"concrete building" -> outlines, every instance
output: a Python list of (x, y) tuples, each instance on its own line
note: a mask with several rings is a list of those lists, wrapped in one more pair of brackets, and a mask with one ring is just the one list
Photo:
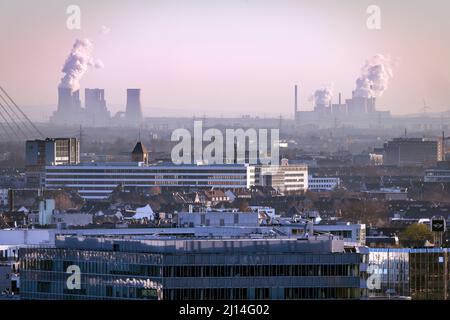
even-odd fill
[(182, 212), (178, 213), (178, 226), (183, 227), (209, 226), (218, 227), (227, 227), (231, 226), (248, 227), (258, 227), (259, 223), (258, 219), (259, 215), (258, 212), (243, 212), (221, 211), (207, 211), (205, 212)]
[(51, 216), (51, 220), (52, 224), (67, 227), (79, 227), (89, 225), (93, 223), (93, 216), (92, 214), (82, 213), (55, 213)]
[(308, 188), (308, 166), (304, 164), (294, 164), (290, 165), (287, 161), (282, 161), (281, 165), (278, 166), (274, 165), (261, 165), (255, 167), (255, 186), (269, 186), (281, 192), (300, 191), (306, 191)]
[[(346, 252), (343, 241), (326, 238), (314, 240), (282, 239), (215, 239), (207, 240), (148, 238), (137, 237), (128, 239), (110, 238), (61, 237), (57, 239), (54, 247), (24, 248), (19, 251), (21, 272), (21, 297), (25, 299), (141, 299), (167, 300), (302, 299), (360, 299), (362, 290), (360, 267), (362, 256), (357, 252)], [(75, 266), (80, 272), (80, 287), (67, 286), (69, 274), (65, 273)]]
[(169, 164), (147, 165), (137, 162), (128, 163), (87, 163), (75, 165), (45, 166), (45, 187), (49, 189), (70, 188), (75, 189), (85, 200), (105, 200), (117, 186), (128, 186), (145, 188), (154, 186), (176, 188), (248, 188), (255, 184), (255, 167), (245, 164), (215, 165), (179, 165)]
[(424, 182), (431, 183), (450, 183), (450, 161), (440, 161), (442, 162), (438, 162), (437, 166), (432, 168), (425, 169)]
[(319, 177), (310, 175), (309, 177), (308, 175), (308, 190), (313, 191), (328, 191), (336, 189), (340, 184), (340, 178), (338, 177)]
[(26, 141), (25, 163), (27, 188), (38, 188), (43, 186), (43, 181), (45, 169), (45, 166), (52, 165), (69, 165), (78, 164), (80, 161), (80, 144), (78, 138), (47, 138), (44, 140), (30, 140)]
[(384, 144), (383, 155), (383, 165), (408, 166), (412, 166), (435, 165), (440, 159), (438, 143), (436, 140), (429, 140), (422, 138), (395, 138), (392, 140), (388, 141)]

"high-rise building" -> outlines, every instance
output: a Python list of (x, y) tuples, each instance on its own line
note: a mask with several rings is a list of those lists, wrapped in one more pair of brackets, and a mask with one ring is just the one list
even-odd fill
[(390, 165), (405, 166), (410, 165), (414, 166), (427, 165), (435, 165), (439, 159), (438, 144), (437, 140), (429, 140), (422, 138), (395, 138), (389, 141), (384, 144), (383, 155), (383, 165)]
[(79, 140), (76, 138), (48, 138), (44, 140), (32, 140), (26, 141), (26, 154), (25, 158), (26, 162), (26, 171), (27, 187), (38, 187), (42, 186), (44, 179), (45, 166), (52, 165), (72, 165), (80, 163), (80, 149)]
[(127, 101), (125, 115), (125, 120), (128, 125), (138, 126), (142, 123), (143, 119), (140, 97), (140, 89), (127, 89)]

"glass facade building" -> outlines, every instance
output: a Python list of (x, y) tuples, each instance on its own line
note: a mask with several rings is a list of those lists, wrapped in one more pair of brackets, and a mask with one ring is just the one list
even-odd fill
[(377, 274), (380, 276), (381, 284), (379, 288), (374, 288), (368, 291), (368, 297), (379, 297), (391, 295), (402, 296), (407, 296), (413, 299), (424, 300), (446, 300), (449, 296), (449, 269), (450, 265), (449, 256), (450, 249), (446, 248), (373, 248), (368, 248), (368, 266), (372, 266), (372, 271), (367, 273)]
[[(325, 239), (313, 240), (281, 239), (216, 239), (200, 240), (89, 238), (59, 236), (54, 247), (25, 248), (20, 250), (21, 280), (21, 298), (26, 299), (159, 299), (177, 300), (186, 299), (338, 299), (359, 299), (361, 295), (361, 281), (360, 272), (361, 254), (347, 251), (342, 240)], [(73, 270), (80, 271), (74, 275)]]

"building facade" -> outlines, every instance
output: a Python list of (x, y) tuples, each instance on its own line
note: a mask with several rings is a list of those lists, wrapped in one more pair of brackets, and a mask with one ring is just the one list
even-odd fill
[[(343, 241), (326, 239), (316, 240), (274, 239), (212, 240), (127, 240), (98, 238), (60, 237), (53, 248), (20, 248), (21, 284), (21, 298), (26, 299), (156, 299), (160, 300), (261, 299), (359, 299), (361, 295), (360, 267), (361, 255), (355, 252), (345, 252)], [(72, 282), (73, 274), (71, 270), (77, 270), (78, 279)]]
[(308, 188), (308, 166), (305, 164), (293, 164), (283, 163), (280, 165), (260, 165), (255, 167), (255, 186), (266, 186), (271, 187), (281, 192), (300, 191), (306, 191)]
[(449, 283), (450, 279), (449, 274), (450, 261), (449, 256), (450, 250), (447, 248), (369, 248), (368, 261), (368, 265), (373, 267), (369, 274), (379, 275), (380, 279), (380, 285), (368, 291), (369, 297), (405, 296), (410, 297), (414, 300), (447, 300), (449, 297)]
[(28, 187), (33, 188), (38, 188), (43, 186), (44, 178), (44, 167), (50, 165), (59, 165), (78, 164), (80, 161), (80, 146), (78, 138), (48, 138), (44, 140), (32, 140), (26, 141), (25, 165), (26, 167), (26, 182)]
[(410, 166), (435, 165), (438, 161), (442, 160), (442, 156), (440, 154), (440, 149), (436, 140), (429, 140), (422, 138), (395, 138), (389, 141), (384, 144), (383, 155), (383, 165)]
[(340, 178), (338, 177), (323, 177), (311, 176), (311, 174), (308, 178), (308, 190), (315, 191), (328, 191), (333, 190), (338, 187), (339, 187), (340, 183)]
[(105, 200), (117, 186), (146, 187), (157, 186), (161, 187), (202, 188), (248, 188), (255, 184), (255, 167), (246, 164), (212, 165), (177, 165), (169, 164), (147, 165), (140, 163), (97, 163), (91, 164), (87, 163), (73, 166), (46, 166), (45, 171), (45, 187), (50, 189), (67, 188), (75, 189), (85, 200)]

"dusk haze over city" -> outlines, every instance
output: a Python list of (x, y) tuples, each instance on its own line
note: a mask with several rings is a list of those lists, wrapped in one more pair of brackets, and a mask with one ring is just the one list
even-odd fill
[(67, 300), (77, 300), (81, 308), (71, 308), (80, 315), (87, 300), (104, 300), (101, 316), (142, 307), (175, 318), (274, 318), (312, 308), (330, 316), (344, 315), (355, 305), (382, 310), (381, 305), (394, 305), (413, 314), (418, 301), (446, 303), (450, 297), (450, 144), (450, 2), (446, 0), (333, 0), (128, 0), (38, 0), (0, 0), (0, 304), (12, 311), (33, 302), (33, 307), (50, 300), (57, 306)]

